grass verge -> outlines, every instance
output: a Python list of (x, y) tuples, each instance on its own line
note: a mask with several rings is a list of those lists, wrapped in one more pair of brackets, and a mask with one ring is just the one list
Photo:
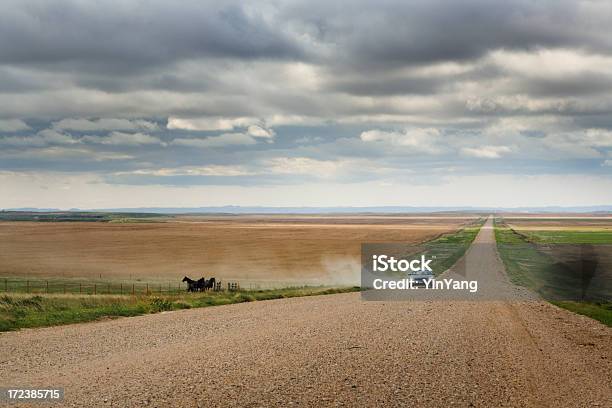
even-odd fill
[(495, 226), (495, 235), (499, 254), (503, 262), (510, 280), (514, 284), (526, 287), (538, 293), (546, 300), (558, 306), (592, 318), (612, 327), (612, 302), (607, 301), (577, 300), (560, 300), (575, 297), (576, 288), (580, 286), (580, 278), (564, 272), (562, 263), (548, 255), (540, 252), (534, 244), (612, 244), (612, 235), (605, 239), (599, 234), (586, 233), (582, 231), (537, 231), (525, 233), (519, 233), (496, 219)]
[(612, 328), (612, 302), (587, 302), (565, 301), (550, 301), (555, 305), (571, 311), (575, 313), (587, 316), (603, 323)]
[(449, 234), (445, 234), (436, 239), (425, 243), (425, 252), (427, 256), (436, 260), (433, 264), (433, 272), (435, 276), (439, 275), (447, 270), (457, 262), (465, 253), (476, 237), (484, 222), (484, 219), (479, 219), (478, 221), (454, 233)]
[(326, 287), (300, 287), (283, 289), (229, 292), (215, 292), (161, 296), (70, 295), (38, 295), (8, 294), (0, 296), (0, 331), (7, 331), (25, 328), (41, 327), (91, 321), (106, 318), (141, 315), (166, 311), (257, 301), (305, 296), (323, 295), (359, 291), (359, 287), (332, 288)]

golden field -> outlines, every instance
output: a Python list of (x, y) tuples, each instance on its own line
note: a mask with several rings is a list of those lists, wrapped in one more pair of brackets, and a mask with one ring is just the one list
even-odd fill
[(525, 231), (612, 231), (612, 216), (600, 215), (602, 216), (588, 215), (532, 215), (528, 216), (506, 215), (502, 217), (506, 223), (516, 230)]
[(100, 279), (180, 279), (185, 275), (195, 277), (217, 277), (223, 279), (277, 281), (303, 283), (339, 284), (356, 282), (359, 272), (360, 244), (368, 242), (419, 242), (459, 228), (476, 217), (370, 216), (179, 216), (163, 222), (127, 223), (81, 222), (0, 222), (0, 276), (65, 277)]

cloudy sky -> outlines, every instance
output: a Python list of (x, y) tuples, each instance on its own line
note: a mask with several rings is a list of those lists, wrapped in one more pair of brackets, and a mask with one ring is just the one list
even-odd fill
[(612, 205), (612, 1), (356, 1), (351, 3), (327, 1), (57, 1), (3, 0), (0, 16), (0, 208), (29, 206), (67, 208), (245, 205), (288, 206), (424, 206), (469, 205), (481, 206)]

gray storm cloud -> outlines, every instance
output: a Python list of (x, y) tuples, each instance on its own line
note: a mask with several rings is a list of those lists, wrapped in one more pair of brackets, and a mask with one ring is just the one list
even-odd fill
[(44, 174), (57, 171), (97, 178), (96, 183), (143, 185), (231, 185), (244, 186), (295, 185), (315, 181), (353, 184), (378, 181), (386, 186), (444, 182), (448, 175), (472, 176), (487, 174), (514, 176), (582, 174), (609, 179), (612, 142), (612, 3), (605, 1), (423, 1), (358, 1), (350, 4), (326, 1), (146, 1), (8, 1), (3, 2), (0, 19), (0, 170), (11, 178), (14, 172)]

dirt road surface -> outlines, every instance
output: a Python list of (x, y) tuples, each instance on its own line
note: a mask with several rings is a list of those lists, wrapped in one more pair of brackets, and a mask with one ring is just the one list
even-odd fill
[[(12, 386), (65, 387), (65, 406), (201, 406), (380, 406), (573, 407), (612, 406), (612, 330), (597, 322), (537, 300), (519, 302), (493, 301), (364, 302), (357, 293), (306, 298), (296, 298), (182, 311), (71, 326), (28, 330), (0, 335), (0, 385)], [(486, 273), (505, 275), (493, 245), (479, 245), (466, 253)], [(477, 243), (491, 243), (494, 239), (490, 219), (476, 238)]]

